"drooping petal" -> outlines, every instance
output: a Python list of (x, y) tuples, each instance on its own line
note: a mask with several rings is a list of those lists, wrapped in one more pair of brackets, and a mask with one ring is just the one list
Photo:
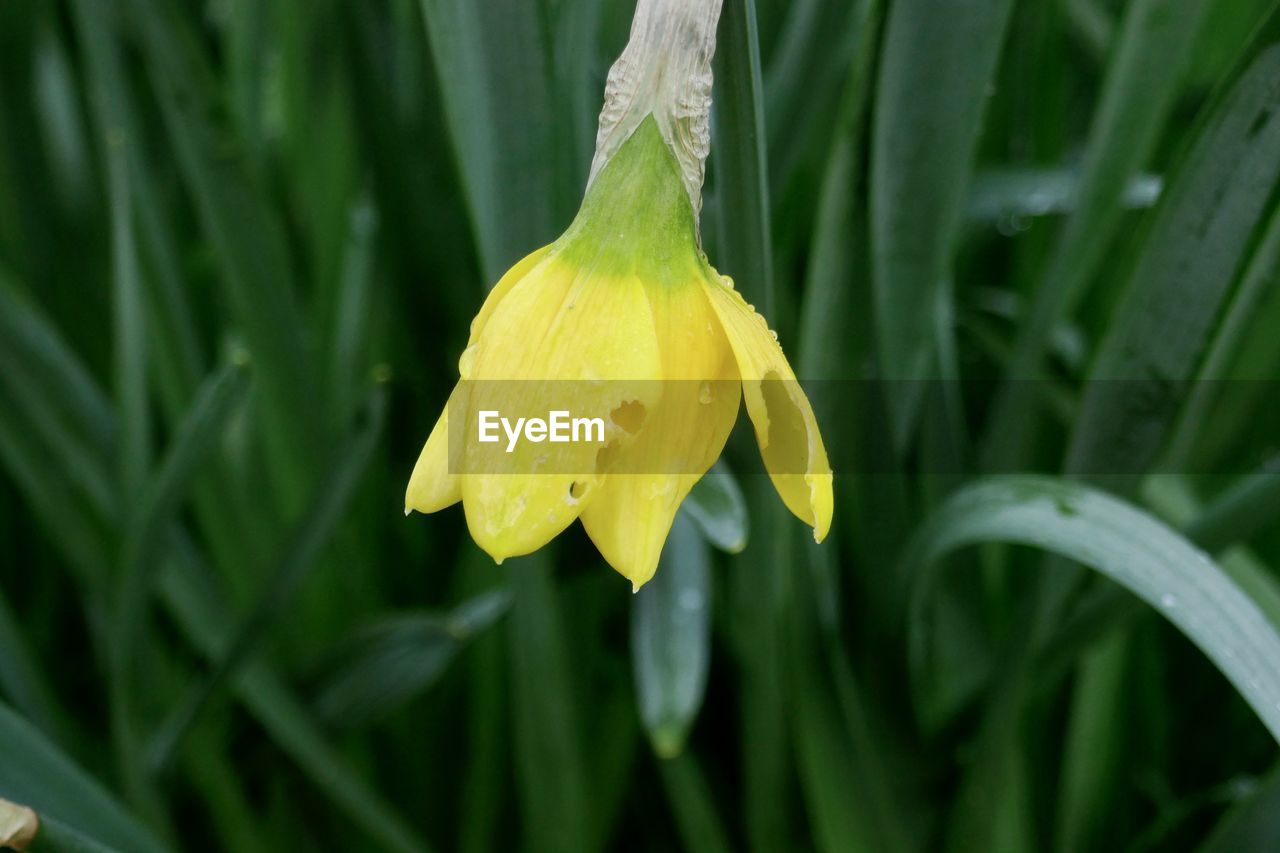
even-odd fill
[(429, 436), (416, 463), (406, 491), (405, 502), (406, 515), (411, 509), (424, 513), (436, 512), (457, 502), (462, 499), (461, 483), (456, 473), (450, 473), (448, 455), (449, 430), (448, 419), (450, 406), (446, 405)]
[(761, 315), (748, 305), (726, 279), (714, 275), (705, 284), (705, 290), (732, 347), (743, 382), (743, 393), (765, 464), (777, 491), (792, 513), (813, 527), (815, 540), (821, 542), (829, 531), (833, 511), (832, 472), (811, 406), (774, 335)]
[[(497, 561), (536, 550), (569, 525), (593, 498), (600, 479), (597, 473), (599, 455), (610, 444), (625, 445), (657, 401), (661, 365), (651, 312), (641, 284), (631, 276), (614, 276), (553, 255), (517, 284), (494, 309), (478, 339), (471, 362), (462, 484), (463, 503), (472, 538)], [(513, 421), (518, 417), (548, 418), (553, 411), (564, 411), (574, 418), (600, 418), (607, 426), (602, 442), (533, 443), (528, 440), (484, 444), (477, 439), (481, 412), (494, 412)]]
[(677, 510), (691, 488), (719, 456), (736, 419), (740, 396), (737, 368), (731, 348), (696, 278), (685, 284), (650, 283), (648, 290), (663, 366), (662, 397), (641, 428), (634, 442), (613, 454), (599, 491), (580, 516), (587, 533), (610, 565), (630, 580), (636, 590), (652, 578)]
[[(443, 509), (462, 499), (461, 485), (457, 475), (449, 471), (448, 458), (448, 441), (449, 437), (448, 416), (449, 405), (446, 405), (429, 436), (416, 463), (406, 491), (405, 504), (406, 514), (412, 509), (427, 514)], [(510, 290), (530, 272), (547, 254), (549, 246), (534, 251), (513, 266), (499, 281), (489, 293), (472, 323), (468, 348), (473, 345), (496, 307)], [(451, 405), (456, 392), (451, 392)]]

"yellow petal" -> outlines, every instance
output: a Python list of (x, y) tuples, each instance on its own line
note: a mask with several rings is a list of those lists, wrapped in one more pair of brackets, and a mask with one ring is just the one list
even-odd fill
[(788, 508), (798, 517), (814, 528), (815, 541), (821, 542), (829, 531), (833, 512), (832, 475), (827, 456), (811, 406), (778, 343), (762, 316), (746, 303), (727, 280), (715, 274), (705, 283), (705, 290), (732, 347), (743, 382), (743, 393), (765, 464), (777, 491)]
[(491, 290), (471, 324), (468, 346), (472, 345), (478, 339), (492, 314), (504, 297), (538, 265), (546, 256), (552, 246), (548, 245), (533, 251), (514, 265), (508, 271)]
[(663, 364), (662, 396), (632, 444), (617, 450), (598, 492), (580, 516), (585, 529), (608, 563), (639, 589), (656, 571), (661, 551), (678, 509), (691, 488), (720, 455), (737, 416), (740, 392), (732, 350), (698, 282), (692, 281), (685, 285), (649, 284), (648, 291)]
[[(412, 474), (406, 491), (405, 504), (406, 515), (411, 509), (430, 514), (462, 500), (461, 485), (456, 474), (450, 473), (448, 462), (448, 405), (446, 405), (423, 447)], [(473, 345), (496, 307), (510, 290), (530, 272), (547, 254), (549, 246), (534, 251), (513, 266), (491, 290), (471, 324), (468, 348)], [(451, 394), (450, 403), (454, 402), (456, 390)]]
[(451, 395), (450, 405), (446, 405), (429, 436), (416, 463), (406, 491), (405, 502), (406, 515), (411, 509), (424, 513), (432, 513), (452, 505), (462, 499), (461, 484), (457, 475), (449, 471), (449, 428), (448, 423), (449, 409), (457, 392), (456, 388)]
[(634, 277), (605, 275), (553, 255), (517, 284), (494, 309), (478, 339), (471, 362), (462, 483), (463, 502), (472, 538), (497, 561), (536, 550), (569, 525), (593, 498), (600, 479), (596, 472), (599, 457), (606, 444), (579, 442), (560, 444), (520, 442), (510, 454), (499, 445), (478, 443), (474, 427), (480, 411), (494, 410), (506, 417), (545, 417), (554, 410), (569, 411), (573, 417), (598, 417), (610, 424), (605, 441), (624, 445), (658, 400), (661, 367), (651, 312), (642, 285)]

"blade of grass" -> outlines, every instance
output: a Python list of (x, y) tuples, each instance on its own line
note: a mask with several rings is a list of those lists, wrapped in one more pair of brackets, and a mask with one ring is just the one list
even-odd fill
[(192, 478), (212, 455), (245, 398), (249, 385), (245, 363), (230, 363), (206, 379), (173, 437), (151, 481), (138, 494), (137, 509), (133, 514), (122, 552), (122, 573), (118, 589), (118, 621), (116, 635), (125, 659), (131, 659), (145, 612), (145, 606), (160, 559), (160, 548), (166, 532), (190, 488)]
[(326, 409), (339, 425), (347, 422), (358, 405), (362, 376), (367, 374), (375, 287), (374, 260), (374, 246), (378, 231), (378, 214), (369, 198), (365, 197), (352, 206), (349, 216), (349, 230), (342, 273), (339, 280), (339, 293), (327, 324), (330, 331), (325, 351), (328, 357), (326, 392)]
[(774, 324), (780, 324), (775, 304), (773, 258), (769, 219), (771, 213), (761, 71), (754, 0), (725, 0), (722, 8), (714, 66), (715, 82), (711, 166), (715, 171), (715, 190), (720, 213), (716, 223), (717, 246), (723, 270), (737, 281), (736, 288)]
[(169, 849), (137, 820), (126, 812), (98, 782), (68, 759), (31, 724), (0, 702), (0, 797), (27, 805), (40, 815), (64, 824), (99, 844), (120, 850), (149, 853)]
[(147, 762), (153, 773), (167, 767), (183, 738), (197, 720), (201, 712), (239, 667), (252, 658), (263, 637), (286, 611), (286, 604), (306, 578), (342, 518), (368, 464), (374, 445), (381, 433), (385, 411), (385, 398), (381, 388), (373, 392), (354, 430), (335, 455), (327, 476), (317, 489), (311, 505), (304, 514), (286, 543), (276, 569), (259, 593), (253, 607), (235, 626), (229, 646), (210, 674), (188, 690), (178, 705), (153, 736), (146, 750)]
[(58, 703), (43, 668), (39, 666), (16, 615), (4, 594), (0, 590), (0, 688), (15, 708), (38, 726), (45, 735), (56, 742), (65, 737), (70, 730), (70, 723), (65, 712)]
[(917, 577), (916, 607), (928, 593), (942, 556), (965, 546), (998, 541), (1040, 548), (1079, 562), (1121, 584), (1157, 610), (1201, 649), (1246, 701), (1271, 732), (1280, 741), (1280, 635), (1255, 604), (1209, 557), (1157, 520), (1125, 502), (1088, 487), (1050, 478), (1019, 476), (978, 481), (955, 494), (922, 528), (904, 560)]
[(1198, 372), (1198, 377), (1183, 408), (1164, 456), (1166, 467), (1176, 470), (1187, 463), (1213, 412), (1213, 405), (1221, 390), (1220, 382), (1228, 380), (1230, 367), (1247, 335), (1252, 329), (1269, 288), (1274, 288), (1280, 279), (1280, 208), (1276, 208), (1222, 319), (1217, 324), (1212, 342)]
[(85, 370), (79, 358), (55, 326), (40, 309), (19, 295), (17, 284), (4, 269), (0, 269), (0, 340), (21, 361), (24, 375), (44, 389), (44, 396), (56, 410), (64, 412), (72, 423), (80, 427), (93, 447), (103, 452), (115, 442), (114, 414), (110, 400), (93, 381), (91, 374)]
[(1280, 173), (1280, 45), (1261, 53), (1218, 109), (1180, 171), (1160, 211), (1094, 364), (1068, 454), (1067, 468), (1074, 473), (1093, 474), (1143, 471), (1154, 458), (1185, 390), (1185, 381), (1193, 370)]
[(131, 22), (139, 29), (149, 75), (174, 151), (203, 229), (217, 254), (227, 297), (244, 332), (260, 378), (272, 428), (264, 432), (270, 446), (267, 457), (275, 467), (286, 505), (297, 505), (305, 493), (312, 460), (323, 443), (323, 432), (314, 429), (318, 390), (311, 370), (293, 289), (293, 270), (276, 212), (254, 183), (244, 158), (228, 150), (215, 122), (208, 64), (191, 33), (168, 5), (152, 0), (126, 0)]
[(524, 255), (554, 239), (555, 165), (557, 158), (552, 130), (551, 61), (545, 52), (538, 6), (525, 0), (493, 0), (479, 4), (470, 0), (422, 0), (422, 9), (440, 87), (441, 100), (480, 255), (480, 268), (487, 287), (496, 283), (503, 272)]
[(579, 716), (575, 703), (577, 693), (570, 677), (573, 671), (550, 568), (542, 551), (513, 564), (511, 570), (515, 599), (510, 621), (509, 654), (516, 768), (523, 832), (534, 849), (571, 852), (587, 850), (590, 813)]
[[(991, 81), (999, 61), (1012, 6), (1010, 0), (941, 5), (924, 0), (898, 0), (889, 9), (880, 61), (872, 131), (870, 201), (874, 310), (880, 373), (888, 379), (924, 380), (931, 367), (935, 316), (930, 307), (938, 305), (944, 283), (951, 275), (952, 260)], [(910, 382), (890, 400), (895, 444), (905, 450), (920, 401)]]
[(1280, 515), (1280, 460), (1272, 460), (1260, 472), (1246, 476), (1208, 505), (1200, 516), (1188, 530), (1188, 536), (1210, 551), (1216, 551), (1231, 544), (1245, 542), (1260, 533), (1270, 530)]
[(115, 391), (120, 426), (118, 487), (126, 508), (132, 506), (128, 498), (139, 493), (146, 479), (150, 463), (151, 444), (147, 373), (147, 331), (134, 221), (128, 146), (135, 143), (128, 140), (122, 126), (100, 120), (99, 127), (104, 139), (104, 156), (107, 166), (112, 242), (112, 339), (114, 346)]
[(1199, 853), (1234, 853), (1234, 851), (1263, 850), (1271, 846), (1280, 835), (1280, 766), (1270, 771), (1252, 794), (1230, 810), (1217, 824), (1203, 845), (1198, 848)]
[[(755, 0), (726, 0), (722, 8), (713, 70), (716, 78), (714, 93), (712, 147), (709, 168), (713, 171), (718, 217), (712, 230), (721, 267), (737, 280), (737, 289), (776, 326), (783, 326), (774, 285), (767, 158), (759, 43)], [(764, 851), (786, 848), (789, 802), (784, 782), (788, 759), (784, 708), (779, 689), (781, 666), (776, 610), (779, 592), (772, 571), (773, 528), (778, 515), (769, 484), (754, 476), (746, 486), (748, 514), (757, 533), (737, 561), (731, 582), (729, 618), (742, 668), (741, 734), (744, 762), (743, 805), (748, 849)]]
[(727, 853), (732, 849), (727, 832), (716, 810), (712, 788), (708, 784), (693, 754), (687, 752), (665, 760), (659, 760), (658, 765), (677, 828), (686, 850), (701, 853)]
[[(239, 699), (285, 753), (295, 761), (318, 789), (370, 835), (391, 850), (418, 851), (427, 849), (377, 795), (365, 785), (333, 747), (325, 741), (308, 716), (265, 667), (251, 662), (234, 684)], [(67, 493), (64, 476), (50, 476), (57, 466), (39, 463), (45, 450), (32, 440), (40, 431), (41, 423), (15, 419), (18, 407), (0, 404), (0, 456), (46, 524), (58, 534), (52, 539), (78, 571), (78, 582), (90, 589), (105, 582), (107, 567), (101, 556), (111, 552), (90, 520), (91, 512), (112, 517), (110, 501), (83, 510)], [(159, 578), (166, 605), (187, 637), (210, 662), (224, 659), (230, 643), (231, 612), (195, 565), (191, 545), (180, 537), (174, 558)], [(65, 372), (64, 388), (79, 388), (87, 402), (104, 398), (68, 350), (51, 346), (46, 366)], [(76, 476), (91, 476), (105, 470), (106, 447), (96, 454), (80, 449), (89, 466)], [(45, 344), (58, 342), (50, 330), (36, 322), (26, 328)], [(108, 409), (107, 423), (100, 425), (108, 435), (115, 430)], [(0, 382), (0, 403), (4, 403), (5, 385)], [(18, 375), (8, 371), (0, 371), (0, 378)]]
[[(467, 654), (468, 681), (467, 716), (472, 723), (467, 734), (466, 749), (468, 760), (462, 784), (463, 802), (457, 849), (463, 853), (485, 853), (497, 848), (499, 835), (509, 808), (507, 801), (511, 765), (506, 673), (509, 669), (505, 659), (507, 644), (502, 631), (491, 631), (478, 638)], [(478, 548), (468, 548), (460, 559), (459, 589), (461, 594), (469, 596), (490, 588), (494, 581), (491, 562)], [(503, 577), (501, 587), (511, 594), (510, 579)]]
[[(288, 689), (261, 662), (247, 661), (231, 678), (231, 686), (244, 706), (285, 754), (299, 766), (303, 775), (358, 827), (385, 849), (397, 851), (424, 851), (429, 849), (378, 794), (372, 790), (336, 748), (325, 739), (313, 719)], [(207, 661), (215, 665), (227, 659), (235, 640), (233, 615), (188, 540), (177, 534), (170, 560), (162, 572), (159, 583), (165, 602), (178, 625)]]
[(1102, 266), (1121, 220), (1125, 189), (1151, 157), (1180, 91), (1191, 47), (1210, 4), (1207, 0), (1140, 0), (1127, 6), (1117, 49), (1109, 65), (1081, 166), (1075, 205), (1060, 234), (1024, 322), (1019, 325), (1013, 354), (1004, 371), (1007, 380), (991, 417), (984, 453), (986, 467), (999, 470), (1018, 465), (1031, 431), (1030, 411), (1035, 400), (1033, 379), (1041, 375), (1046, 344), (1056, 326), (1073, 312)]
[[(784, 652), (792, 735), (796, 748), (797, 767), (818, 851), (903, 851), (909, 849), (908, 838), (889, 787), (892, 775), (881, 754), (886, 739), (871, 730), (867, 717), (865, 696), (855, 682), (835, 624), (824, 610), (831, 609), (820, 597), (828, 593), (813, 575), (789, 556), (775, 569), (791, 578), (792, 597), (784, 615)], [(790, 529), (786, 534), (790, 547), (788, 553), (814, 563), (831, 559), (831, 542), (820, 546), (799, 539), (805, 534)]]

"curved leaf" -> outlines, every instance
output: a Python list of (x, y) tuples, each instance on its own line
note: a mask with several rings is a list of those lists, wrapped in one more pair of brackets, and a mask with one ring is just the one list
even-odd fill
[[(910, 570), (928, 569), (941, 557), (961, 547), (988, 542), (1006, 542), (1041, 548), (1089, 566), (1130, 590), (1159, 611), (1205, 653), (1245, 699), (1276, 739), (1280, 742), (1280, 636), (1255, 603), (1207, 555), (1170, 528), (1133, 506), (1090, 487), (1048, 478), (1022, 476), (982, 480), (957, 492), (922, 529), (907, 557)], [(923, 600), (931, 570), (917, 589), (916, 607)]]

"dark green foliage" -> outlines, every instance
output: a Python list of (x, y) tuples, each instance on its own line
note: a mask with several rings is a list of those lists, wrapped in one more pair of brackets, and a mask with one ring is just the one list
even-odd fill
[[(606, 71), (625, 41), (633, 0), (1, 0), (0, 5), (0, 796), (38, 810), (43, 851), (513, 850), (1014, 851), (1280, 850), (1280, 472), (1280, 1), (1264, 0), (723, 0), (702, 234), (711, 261), (766, 313), (812, 396), (837, 471), (835, 527), (820, 547), (776, 500), (746, 429), (680, 515), (658, 578), (636, 598), (576, 528), (539, 553), (496, 567), (469, 542), (460, 508), (404, 519), (401, 497), (418, 451), (449, 393), (471, 316), (503, 270), (568, 226), (584, 189)], [(865, 380), (949, 379), (935, 386)]]

